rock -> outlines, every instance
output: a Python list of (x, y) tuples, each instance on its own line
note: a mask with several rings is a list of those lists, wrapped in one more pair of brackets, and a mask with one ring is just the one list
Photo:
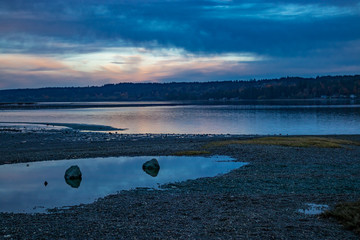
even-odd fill
[(157, 176), (160, 169), (160, 166), (157, 160), (155, 159), (151, 159), (153, 160), (148, 161), (143, 164), (142, 169), (148, 174), (153, 177), (155, 177)]
[(76, 165), (74, 165), (72, 166), (66, 170), (65, 175), (65, 179), (71, 179), (69, 180), (76, 179), (80, 179), (82, 178), (82, 174), (79, 167)]
[(72, 166), (66, 170), (65, 175), (64, 177), (67, 184), (74, 188), (78, 188), (80, 185), (82, 178), (82, 174), (79, 167), (77, 165), (73, 165), (75, 166)]

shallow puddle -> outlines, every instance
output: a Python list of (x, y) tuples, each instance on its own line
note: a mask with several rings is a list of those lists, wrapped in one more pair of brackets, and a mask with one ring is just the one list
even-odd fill
[(319, 204), (309, 203), (302, 209), (298, 209), (298, 212), (308, 215), (316, 215), (320, 214), (329, 209), (329, 206), (327, 205)]
[[(138, 187), (145, 188), (158, 188), (159, 185), (171, 182), (183, 181), (189, 179), (194, 179), (202, 177), (210, 177), (229, 172), (230, 170), (238, 168), (246, 164), (241, 162), (232, 162), (230, 157), (224, 156), (202, 157), (194, 157), (162, 156), (158, 157), (146, 156), (139, 157), (117, 157), (51, 161), (1, 165), (0, 168), (0, 212), (13, 212), (17, 213), (22, 212), (28, 213), (45, 212), (47, 208), (70, 206), (77, 205), (83, 203), (90, 203), (101, 197), (123, 190), (133, 189)], [(82, 174), (82, 178), (73, 180), (65, 180), (64, 175), (66, 170), (73, 165), (78, 165)], [(143, 169), (143, 164), (153, 158), (157, 159), (160, 166), (159, 170), (147, 169)]]

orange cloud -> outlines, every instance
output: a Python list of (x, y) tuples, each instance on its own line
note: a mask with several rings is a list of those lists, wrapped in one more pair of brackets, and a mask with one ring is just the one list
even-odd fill
[(33, 71), (38, 69), (51, 70), (60, 70), (66, 68), (68, 68), (62, 63), (52, 58), (33, 56), (18, 54), (2, 54), (4, 55), (0, 55), (0, 69), (3, 71), (10, 72), (14, 72), (16, 71), (18, 73), (22, 71)]
[[(191, 72), (203, 75), (207, 75), (212, 74), (217, 75), (231, 72), (238, 73), (246, 70), (248, 64), (230, 60), (219, 57), (212, 57), (208, 58), (202, 57), (190, 57), (178, 56), (167, 59), (148, 56), (136, 57), (129, 56), (125, 61), (125, 57), (119, 62), (106, 64), (91, 73), (91, 78), (100, 79), (110, 79), (116, 82), (141, 82), (148, 81), (155, 82), (163, 80), (161, 79), (171, 78), (177, 75), (181, 75), (187, 72)], [(134, 61), (126, 61), (133, 58)]]
[[(234, 73), (239, 74), (248, 68), (248, 63), (240, 63), (233, 57), (225, 56), (219, 56), (201, 57), (190, 55), (179, 54), (175, 52), (171, 55), (165, 56), (159, 53), (138, 53), (119, 55), (119, 53), (104, 52), (93, 55), (76, 55), (69, 58), (30, 55), (20, 54), (0, 54), (0, 75), (15, 76), (19, 83), (27, 83), (26, 86), (33, 87), (31, 81), (38, 79), (42, 86), (72, 86), (101, 85), (107, 83), (130, 82), (158, 82), (167, 79), (175, 79), (178, 75), (183, 81), (190, 80), (187, 76), (197, 76), (204, 79), (204, 76), (212, 76), (214, 80), (222, 80), (221, 78), (215, 79), (216, 76), (221, 76), (227, 73)], [(193, 81), (199, 80), (195, 78), (190, 79)]]

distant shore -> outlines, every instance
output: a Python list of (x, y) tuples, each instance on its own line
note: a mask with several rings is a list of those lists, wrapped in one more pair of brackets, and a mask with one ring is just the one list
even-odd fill
[(177, 106), (200, 105), (224, 105), (222, 104), (231, 105), (329, 105), (352, 104), (359, 104), (360, 102), (358, 99), (341, 98), (310, 98), (308, 99), (261, 99), (257, 100), (251, 99), (242, 99), (232, 100), (228, 99), (224, 100), (190, 100), (168, 101), (118, 101), (78, 102), (0, 102), (0, 110), (23, 110), (46, 109), (65, 109), (88, 108), (97, 108), (132, 107), (144, 107), (167, 106)]
[[(359, 200), (360, 196), (359, 170), (360, 166), (360, 146), (353, 145), (340, 148), (309, 148), (246, 144), (212, 144), (210, 143), (252, 138), (255, 136), (237, 135), (219, 135), (205, 134), (201, 135), (161, 134), (118, 134), (56, 130), (40, 132), (22, 132), (4, 131), (0, 132), (0, 164), (8, 164), (21, 162), (115, 156), (136, 156), (147, 155), (152, 156), (173, 155), (179, 152), (187, 152), (203, 150), (206, 145), (206, 155), (229, 155), (238, 161), (249, 162), (247, 166), (237, 169), (225, 175), (170, 184), (162, 187), (167, 191), (145, 191), (141, 189), (121, 192), (101, 199), (91, 204), (72, 207), (67, 210), (53, 210), (51, 214), (16, 214), (0, 213), (0, 238), (26, 239), (70, 239), (212, 239), (217, 238), (232, 239), (359, 239), (356, 235), (330, 219), (320, 218), (316, 215), (307, 215), (298, 211), (305, 208), (307, 203), (323, 204), (332, 207), (338, 202)], [(332, 138), (360, 141), (360, 135), (332, 136)]]

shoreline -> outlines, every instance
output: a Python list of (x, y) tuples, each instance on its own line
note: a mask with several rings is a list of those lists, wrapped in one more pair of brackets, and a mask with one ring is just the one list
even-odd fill
[(255, 137), (257, 135), (240, 135), (218, 134), (135, 134), (104, 132), (86, 132), (70, 130), (52, 130), (50, 131), (33, 131), (21, 132), (7, 131), (0, 132), (0, 141), (7, 144), (0, 145), (0, 165), (6, 163), (14, 163), (38, 161), (74, 159), (92, 157), (129, 156), (154, 155), (172, 155), (177, 152), (184, 151), (190, 151), (199, 148), (203, 145), (212, 141), (217, 141), (226, 140), (231, 138), (244, 139)]
[[(78, 239), (150, 239), (156, 238), (167, 239), (211, 239), (215, 238), (236, 239), (295, 239), (359, 239), (354, 233), (346, 230), (333, 220), (320, 218), (316, 215), (307, 215), (297, 212), (309, 203), (324, 204), (334, 207), (337, 202), (358, 200), (360, 196), (359, 170), (360, 166), (360, 146), (348, 146), (344, 148), (305, 148), (268, 145), (235, 144), (209, 148), (209, 155), (225, 155), (249, 164), (224, 175), (208, 178), (203, 178), (165, 185), (164, 190), (146, 191), (141, 189), (125, 191), (99, 199), (95, 203), (71, 207), (65, 210), (55, 210), (50, 214), (22, 214), (0, 213), (0, 238), (16, 239), (21, 238), (36, 239), (40, 238), (63, 239), (73, 238)], [(203, 135), (117, 134), (67, 131), (38, 132), (0, 132), (0, 151), (1, 157), (0, 164), (23, 162), (115, 156), (172, 155), (177, 152), (199, 150), (205, 145), (215, 141), (227, 141), (231, 139), (248, 139), (259, 136), (235, 135)], [(360, 135), (331, 135), (335, 138), (359, 141)]]
[(31, 131), (35, 126), (43, 129), (43, 131), (52, 130), (67, 130), (65, 129), (72, 130), (86, 131), (103, 132), (109, 132), (122, 131), (129, 130), (126, 128), (116, 128), (109, 126), (105, 125), (76, 123), (66, 123), (44, 122), (0, 122), (0, 131), (5, 131), (6, 133), (6, 128), (4, 127), (8, 126), (8, 129), (18, 130), (22, 130), (21, 128), (27, 126), (29, 128), (28, 129), (24, 131)]
[(356, 105), (360, 103), (359, 99), (343, 98), (311, 98), (307, 99), (259, 99), (219, 100), (164, 100), (142, 101), (98, 101), (68, 102), (0, 102), (0, 110), (27, 110), (50, 109), (71, 109), (94, 108), (98, 108), (137, 107), (150, 107), (173, 106), (207, 105), (250, 105), (279, 105), (283, 106), (298, 105), (340, 105), (345, 104)]

